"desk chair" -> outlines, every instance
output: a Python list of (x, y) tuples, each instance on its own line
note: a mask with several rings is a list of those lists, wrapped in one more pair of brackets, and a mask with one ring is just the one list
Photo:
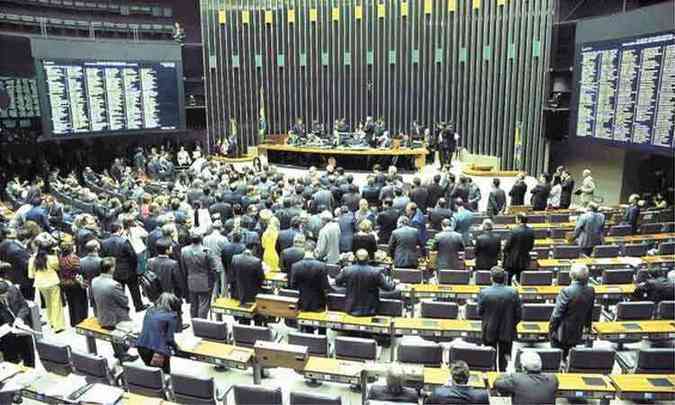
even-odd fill
[(475, 278), (475, 284), (480, 286), (487, 285), (491, 285), (492, 283), (491, 276), (491, 272), (486, 270), (479, 270), (474, 272)]
[(450, 284), (465, 285), (469, 283), (471, 276), (471, 270), (438, 270), (438, 284)]
[(423, 274), (422, 270), (416, 269), (412, 269), (394, 268), (392, 271), (392, 278), (399, 280), (400, 283), (415, 284), (422, 283), (423, 279)]
[(224, 343), (228, 343), (228, 330), (227, 323), (223, 321), (215, 321), (198, 318), (192, 318), (192, 327), (194, 336), (212, 341)]
[(71, 357), (74, 373), (85, 377), (88, 383), (98, 383), (117, 386), (121, 385), (122, 370), (115, 371), (109, 367), (108, 363), (106, 358), (102, 356), (73, 351)]
[(642, 224), (639, 228), (639, 233), (642, 234), (655, 234), (663, 232), (663, 224), (661, 223), (644, 223), (646, 224)]
[(657, 255), (671, 255), (675, 254), (675, 242), (663, 242), (659, 244)]
[(404, 306), (403, 301), (394, 299), (380, 299), (377, 311), (378, 316), (379, 315), (397, 317), (403, 317), (403, 310)]
[(309, 354), (322, 357), (326, 357), (330, 354), (328, 339), (326, 335), (318, 335), (306, 333), (295, 332), (291, 332), (287, 334), (288, 344), (304, 346), (308, 347)]
[(275, 340), (271, 328), (267, 327), (233, 324), (233, 340), (236, 346), (253, 347), (258, 340), (271, 342)]
[(549, 222), (552, 223), (566, 223), (570, 222), (570, 215), (566, 213), (553, 213), (549, 215)]
[(528, 214), (528, 223), (532, 224), (537, 223), (545, 223), (546, 221), (546, 215), (544, 214)]
[(610, 349), (579, 348), (575, 347), (570, 350), (568, 363), (566, 371), (572, 373), (585, 373), (610, 374), (613, 368), (616, 352)]
[(619, 246), (615, 245), (596, 245), (593, 249), (591, 256), (597, 258), (605, 258), (616, 257), (620, 255), (620, 250)]
[(346, 298), (345, 294), (331, 293), (326, 295), (327, 299), (327, 309), (330, 311), (336, 311), (345, 312), (345, 302)]
[(675, 348), (652, 348), (650, 349), (642, 349), (638, 350), (636, 367), (633, 373), (642, 374), (675, 374)]
[(493, 347), (483, 346), (451, 346), (449, 353), (449, 363), (451, 364), (459, 360), (462, 360), (466, 362), (471, 370), (488, 371), (495, 371), (496, 351)]
[(632, 257), (641, 257), (646, 256), (649, 249), (649, 244), (627, 244), (623, 246), (622, 251), (623, 256)]
[(421, 303), (421, 317), (426, 318), (449, 319), (457, 319), (459, 311), (459, 308), (457, 304), (453, 302), (439, 302), (427, 300), (423, 300)]
[(536, 254), (536, 259), (548, 259), (550, 256), (551, 252), (551, 248), (547, 247), (534, 247), (531, 252), (535, 254)]
[(553, 281), (553, 271), (536, 270), (538, 271), (524, 271), (521, 273), (520, 284), (522, 286), (547, 286), (552, 285)]
[(408, 341), (402, 339), (397, 348), (397, 358), (400, 363), (420, 364), (431, 367), (441, 367), (443, 360), (443, 347), (437, 343), (424, 340)]
[(464, 319), (467, 320), (481, 320), (481, 318), (478, 312), (478, 304), (476, 303), (470, 302), (466, 304), (465, 309)]
[(205, 378), (196, 377), (172, 373), (171, 378), (173, 389), (173, 401), (179, 403), (184, 404), (215, 405), (222, 402), (225, 396), (225, 393), (220, 393), (216, 390), (213, 377)]
[(333, 396), (302, 392), (297, 392), (291, 391), (290, 396), (290, 405), (342, 405), (341, 396)]
[(127, 391), (137, 394), (155, 398), (167, 399), (167, 388), (163, 371), (159, 368), (149, 367), (139, 364), (129, 364), (125, 363), (123, 366), (124, 372), (124, 380)]
[(334, 342), (335, 356), (338, 359), (354, 360), (359, 361), (376, 360), (378, 356), (378, 349), (376, 341), (373, 339), (346, 337), (337, 337)]
[(282, 391), (281, 388), (270, 388), (254, 385), (233, 385), (231, 388), (234, 394), (234, 403), (237, 405), (283, 405)]
[(550, 229), (542, 228), (535, 228), (533, 230), (535, 238), (536, 239), (542, 239), (549, 238), (550, 236)]
[(41, 362), (45, 369), (49, 372), (64, 376), (69, 375), (72, 371), (71, 358), (71, 346), (53, 343), (48, 343), (43, 340), (41, 341), (36, 341), (36, 348)]
[(557, 276), (557, 280), (556, 284), (559, 286), (567, 286), (571, 284), (571, 279), (570, 272), (568, 271), (559, 271)]
[[(542, 363), (542, 372), (555, 373), (560, 372), (561, 365), (562, 359), (562, 350), (558, 349), (539, 349), (541, 348), (534, 349), (530, 348), (525, 350), (535, 351), (540, 356)], [(515, 367), (517, 371), (522, 372), (522, 366), (520, 361), (520, 357), (523, 351), (523, 348), (518, 348), (515, 358)]]
[(578, 258), (581, 252), (581, 247), (574, 245), (557, 245), (553, 247), (553, 259), (574, 259)]
[(653, 316), (655, 305), (653, 301), (641, 301), (637, 302), (621, 302), (616, 305), (616, 312), (615, 321), (630, 321), (651, 320)]
[(667, 320), (671, 320), (675, 319), (675, 301), (662, 301), (658, 303), (657, 308), (656, 319)]
[(550, 233), (550, 237), (553, 239), (565, 239), (566, 235), (569, 231), (563, 228), (552, 228)]
[(602, 284), (629, 284), (633, 283), (634, 279), (635, 273), (634, 269), (604, 269), (602, 273)]
[(464, 259), (466, 260), (470, 260), (475, 259), (475, 247), (473, 246), (466, 246), (464, 252)]
[(632, 233), (632, 229), (631, 225), (614, 225), (609, 228), (608, 232), (608, 236), (626, 236), (631, 234)]
[(515, 216), (513, 215), (498, 215), (492, 218), (495, 225), (502, 225), (515, 224)]
[(555, 304), (525, 303), (521, 304), (522, 317), (522, 321), (529, 322), (544, 322), (549, 321), (555, 307)]

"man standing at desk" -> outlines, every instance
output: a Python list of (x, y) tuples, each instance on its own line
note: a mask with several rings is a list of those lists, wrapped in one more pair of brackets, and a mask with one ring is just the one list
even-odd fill
[(521, 272), (526, 269), (530, 262), (530, 252), (534, 246), (535, 235), (533, 230), (527, 226), (527, 216), (523, 213), (519, 213), (516, 217), (516, 227), (512, 229), (505, 244), (503, 252), (504, 256), (504, 267), (508, 273), (508, 283), (510, 284), (514, 274), (519, 282)]
[[(115, 259), (111, 257), (102, 258), (101, 265), (101, 274), (92, 280), (91, 289), (96, 305), (96, 319), (103, 329), (114, 330), (118, 323), (132, 320), (129, 316), (129, 301), (124, 291), (124, 287), (112, 277), (115, 269)], [(128, 347), (125, 344), (115, 343), (111, 343), (116, 357), (122, 362), (132, 362), (139, 357), (127, 354)]]
[(464, 243), (461, 235), (453, 230), (449, 219), (444, 219), (442, 222), (442, 231), (434, 236), (431, 246), (431, 248), (437, 252), (436, 267), (437, 270), (446, 270), (459, 269), (463, 268), (460, 258), (459, 253), (464, 251)]
[(190, 231), (190, 245), (183, 247), (180, 258), (181, 262), (181, 267), (187, 275), (187, 287), (190, 299), (190, 313), (193, 318), (201, 318), (206, 319), (210, 308), (211, 298), (215, 282), (216, 272), (216, 259), (209, 249), (202, 245), (202, 236), (197, 229)]
[(397, 268), (417, 268), (419, 256), (418, 251), (418, 245), (423, 254), (426, 254), (425, 247), (421, 242), (419, 232), (416, 228), (410, 226), (410, 221), (408, 217), (403, 216), (398, 219), (398, 228), (393, 232), (389, 241), (389, 254), (393, 261), (393, 266)]
[(231, 265), (234, 275), (236, 285), (237, 293), (235, 298), (239, 299), (241, 305), (255, 302), (256, 295), (261, 292), (262, 286), (264, 279), (264, 273), (261, 260), (253, 255), (251, 251), (247, 249), (244, 252), (233, 257)]
[(554, 405), (556, 402), (556, 393), (558, 389), (558, 381), (555, 375), (541, 373), (542, 366), (542, 362), (539, 354), (531, 350), (524, 350), (521, 355), (520, 360), (525, 373), (516, 373), (501, 375), (494, 381), (494, 387), (500, 394), (511, 396), (511, 401), (512, 405), (529, 405), (533, 404), (542, 405)]
[[(314, 245), (310, 240), (307, 244), (305, 257), (292, 265), (289, 274), (289, 287), (299, 291), (298, 310), (310, 312), (321, 312), (325, 310), (326, 306), (326, 296), (330, 288), (328, 280), (326, 265), (322, 262), (315, 259), (313, 255)], [(307, 326), (303, 326), (303, 331), (309, 333), (314, 332), (314, 327)], [(325, 328), (319, 328), (319, 334), (325, 334)]]
[(563, 361), (567, 356), (569, 349), (582, 342), (584, 326), (589, 331), (592, 326), (592, 317), (595, 298), (595, 292), (593, 288), (587, 285), (589, 274), (587, 265), (577, 263), (572, 265), (570, 270), (571, 284), (560, 291), (556, 301), (555, 307), (549, 322), (549, 335), (552, 347), (563, 349)]
[(475, 250), (475, 270), (487, 270), (498, 264), (498, 261), (501, 255), (501, 238), (493, 233), (493, 222), (489, 219), (485, 219), (483, 222), (481, 227), (483, 231), (476, 239)]
[(345, 311), (354, 316), (371, 316), (376, 315), (379, 304), (380, 289), (386, 291), (394, 290), (395, 286), (393, 283), (387, 281), (381, 271), (368, 265), (369, 255), (365, 249), (359, 249), (356, 253), (357, 263), (346, 268), (336, 277), (336, 285), (346, 287)]
[(577, 219), (574, 234), (574, 236), (583, 253), (588, 256), (591, 256), (594, 246), (603, 244), (603, 237), (605, 222), (605, 214), (598, 212), (598, 205), (592, 201), (588, 205), (587, 211)]
[(478, 294), (478, 311), (482, 321), (482, 339), (484, 344), (493, 347), (497, 350), (499, 371), (505, 371), (512, 351), (512, 344), (518, 334), (516, 328), (521, 319), (521, 301), (515, 288), (505, 286), (506, 274), (501, 267), (496, 266), (491, 269), (492, 286), (484, 289)]

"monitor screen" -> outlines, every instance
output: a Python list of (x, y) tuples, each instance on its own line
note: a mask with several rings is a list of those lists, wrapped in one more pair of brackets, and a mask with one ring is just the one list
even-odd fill
[(675, 35), (672, 31), (591, 42), (582, 42), (577, 46), (576, 63), (576, 137), (594, 139), (611, 142), (616, 144), (633, 145), (662, 149), (675, 148)]
[(144, 130), (175, 130), (180, 128), (180, 104), (178, 83), (177, 62), (127, 61), (103, 60), (75, 60), (41, 59), (40, 64), (46, 91), (47, 122), (54, 136), (68, 136), (109, 132), (124, 132)]

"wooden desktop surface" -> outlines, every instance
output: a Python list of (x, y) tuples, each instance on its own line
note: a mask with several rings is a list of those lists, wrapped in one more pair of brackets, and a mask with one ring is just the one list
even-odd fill
[[(660, 393), (666, 393), (675, 394), (675, 374), (622, 374), (620, 375), (611, 375), (610, 377), (619, 392), (637, 392)], [(664, 379), (670, 382), (671, 386), (664, 385), (664, 386), (655, 385), (653, 382), (660, 379)]]
[(256, 305), (253, 303), (243, 306), (239, 303), (241, 302), (237, 299), (229, 298), (218, 298), (212, 303), (211, 308), (216, 312), (235, 312), (244, 314), (248, 314), (252, 317), (255, 313)]
[[(641, 321), (617, 321), (597, 322), (593, 323), (593, 328), (596, 334), (600, 335), (619, 334), (675, 334), (675, 320), (643, 320)], [(639, 328), (633, 327), (635, 325), (639, 325)]]
[[(616, 392), (609, 376), (598, 374), (566, 373), (554, 373), (559, 382), (558, 392), (565, 391), (603, 392), (610, 393)], [(499, 377), (500, 373), (496, 372), (487, 372), (486, 374), (489, 388), (493, 389), (495, 380)], [(598, 384), (594, 384), (597, 380)]]
[(190, 354), (195, 354), (245, 364), (249, 364), (252, 362), (254, 355), (253, 349), (239, 347), (223, 343), (202, 340), (202, 341), (193, 348), (188, 349), (180, 348), (181, 351)]
[[(425, 386), (438, 386), (447, 384), (451, 379), (450, 369), (446, 368), (424, 367), (423, 381)], [(471, 371), (471, 373), (468, 385), (475, 388), (486, 388), (485, 376), (482, 372)]]
[(273, 151), (284, 152), (307, 153), (321, 154), (338, 155), (348, 155), (367, 156), (371, 155), (394, 156), (409, 156), (425, 155), (429, 154), (426, 148), (400, 148), (396, 149), (390, 148), (365, 148), (361, 149), (339, 148), (298, 147), (298, 146), (275, 144), (261, 144), (256, 147), (260, 151)]

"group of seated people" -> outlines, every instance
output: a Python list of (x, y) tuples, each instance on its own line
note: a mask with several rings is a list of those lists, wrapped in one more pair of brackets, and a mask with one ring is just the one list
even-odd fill
[[(128, 288), (136, 312), (149, 309), (140, 292), (142, 287), (154, 306), (146, 315), (138, 345), (143, 362), (169, 370), (169, 358), (175, 344), (171, 336), (157, 332), (170, 323), (172, 332), (187, 327), (180, 303), (187, 300), (191, 318), (207, 318), (213, 298), (232, 297), (244, 304), (254, 302), (257, 294), (262, 292), (265, 272), (287, 272), (289, 287), (298, 290), (300, 311), (325, 311), (327, 292), (338, 290), (346, 293), (345, 311), (354, 316), (375, 316), (380, 296), (397, 293), (396, 281), (380, 270), (383, 264), (396, 268), (416, 268), (435, 252), (434, 270), (463, 268), (463, 252), (468, 245), (475, 247), (476, 269), (491, 270), (493, 285), (481, 292), (478, 301), (483, 331), (483, 343), (499, 350), (498, 370), (505, 371), (520, 316), (520, 298), (511, 284), (529, 264), (535, 238), (526, 214), (520, 214), (504, 241), (493, 232), (494, 223), (488, 218), (477, 231), (473, 223), (481, 198), (480, 188), (466, 176), (457, 177), (444, 169), (425, 184), (417, 176), (408, 184), (393, 166), (384, 172), (377, 166), (360, 187), (353, 176), (329, 165), (323, 173), (312, 167), (302, 177), (289, 177), (271, 167), (237, 169), (208, 159), (199, 169), (182, 172), (160, 184), (161, 189), (148, 192), (147, 163), (136, 155), (134, 171), (117, 159), (109, 174), (84, 173), (85, 180), (108, 193), (95, 195), (72, 174), (64, 179), (55, 174), (49, 178), (50, 187), (62, 195), (89, 203), (90, 213), (62, 205), (46, 193), (41, 182), (23, 183), (13, 180), (6, 190), (19, 204), (13, 215), (3, 226), (0, 248), (1, 274), (0, 292), (12, 298), (0, 301), (1, 322), (27, 321), (21, 300), (34, 300), (36, 288), (44, 299), (48, 323), (55, 334), (65, 329), (62, 296), (66, 298), (71, 328), (88, 317), (90, 306), (102, 327), (111, 328), (129, 319), (129, 301), (123, 289)], [(591, 312), (595, 298), (586, 266), (572, 266), (573, 285), (561, 290), (551, 322), (551, 343), (566, 351), (580, 342), (583, 330), (591, 326)], [(549, 403), (558, 383), (552, 376), (540, 375), (541, 361), (534, 352), (520, 359), (528, 373), (502, 377), (494, 384), (499, 392), (514, 395), (514, 403)], [(574, 228), (573, 237), (587, 254), (603, 240), (606, 219), (596, 203), (588, 201)], [(430, 397), (460, 398), (466, 403), (486, 403), (487, 392), (466, 387), (468, 366), (461, 363), (452, 365), (452, 386), (436, 390)], [(31, 366), (27, 339), (16, 339), (12, 333), (0, 338), (0, 351), (13, 351)], [(493, 217), (504, 213), (508, 204), (497, 180), (488, 196), (488, 211)], [(674, 299), (668, 292), (675, 281), (675, 272), (669, 278), (659, 277), (646, 281), (662, 300)], [(396, 388), (397, 372), (391, 372), (382, 395), (406, 396), (406, 390)], [(623, 219), (637, 228), (637, 202), (633, 197)], [(67, 216), (72, 218), (72, 227), (67, 233), (53, 232), (56, 222)], [(115, 354), (121, 361), (134, 360), (124, 345), (114, 344)], [(329, 277), (327, 265), (345, 265), (336, 277)], [(522, 198), (526, 191), (519, 190), (516, 198)]]

